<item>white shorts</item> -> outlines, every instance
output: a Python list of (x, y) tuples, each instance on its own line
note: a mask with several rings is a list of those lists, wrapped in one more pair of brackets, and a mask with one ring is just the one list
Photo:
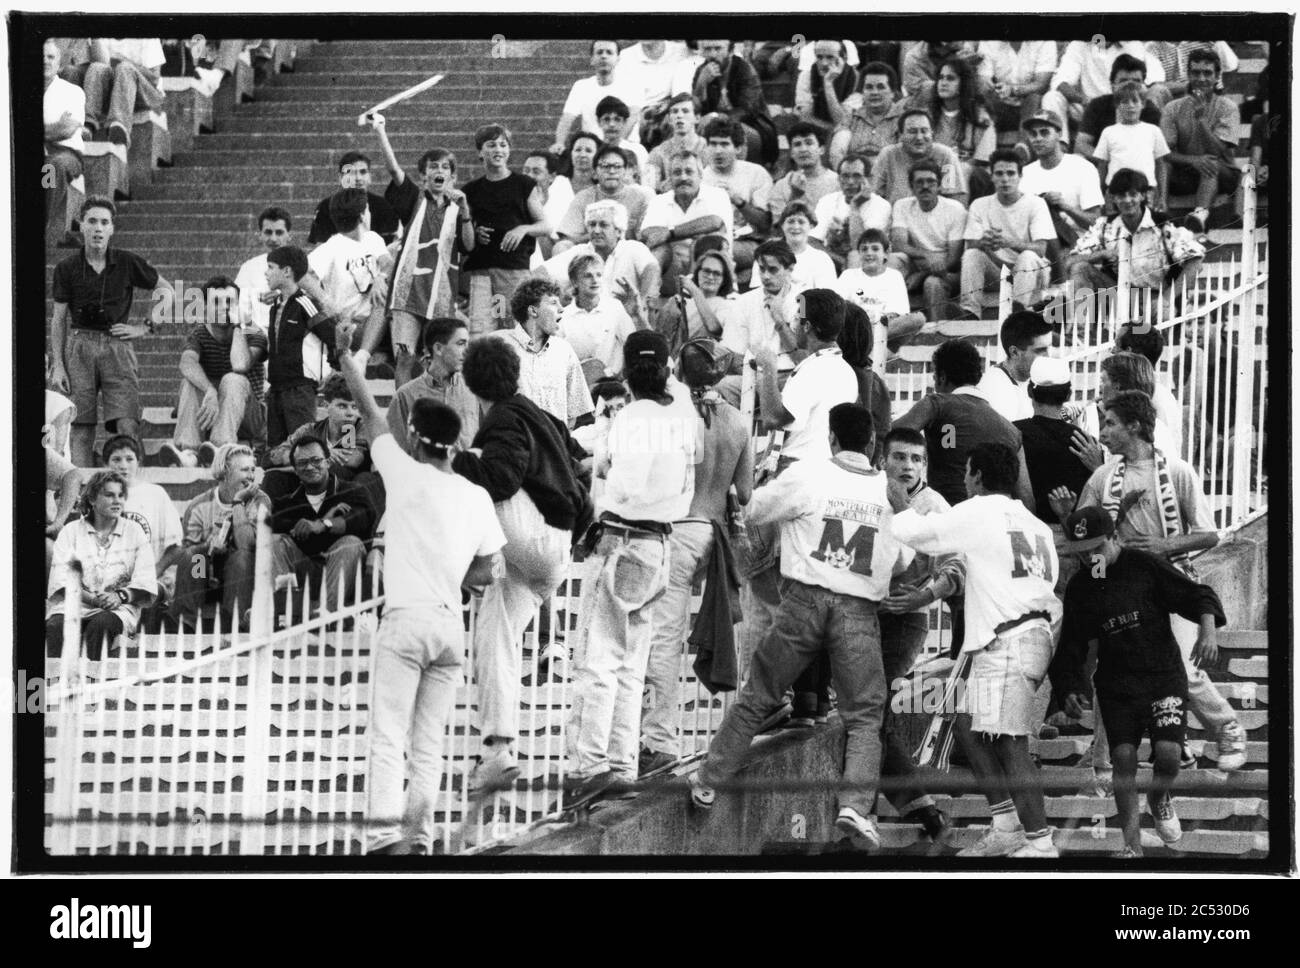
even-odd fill
[(987, 646), (973, 655), (970, 674), (957, 711), (972, 715), (972, 732), (993, 735), (1028, 736), (1034, 731), (1036, 715), (1035, 695), (1045, 676), (1053, 654), (1053, 639), (1050, 627), (1045, 620), (1032, 620), (999, 635)]

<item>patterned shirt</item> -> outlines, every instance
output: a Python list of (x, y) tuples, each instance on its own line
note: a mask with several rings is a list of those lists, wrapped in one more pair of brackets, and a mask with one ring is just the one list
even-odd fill
[[(92, 594), (106, 591), (133, 590), (143, 593), (150, 601), (157, 591), (155, 558), (149, 539), (137, 522), (119, 516), (106, 544), (101, 544), (92, 523), (84, 518), (79, 518), (64, 526), (55, 542), (52, 566), (47, 587), (46, 619), (64, 612), (63, 596), (71, 562), (78, 562), (82, 570), (81, 589)], [(121, 604), (110, 611), (122, 621), (126, 634), (134, 632), (141, 610), (141, 604)], [(98, 613), (101, 609), (82, 605), (83, 619)]]
[(530, 399), (542, 409), (556, 417), (571, 427), (578, 418), (595, 410), (577, 353), (562, 337), (552, 335), (540, 350), (533, 349), (531, 337), (521, 325), (516, 324), (515, 328), (497, 331), (495, 335), (503, 339), (520, 354), (519, 392)]

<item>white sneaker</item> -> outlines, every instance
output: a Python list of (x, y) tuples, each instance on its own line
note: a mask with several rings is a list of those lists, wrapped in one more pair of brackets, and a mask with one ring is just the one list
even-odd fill
[(712, 808), (716, 799), (716, 790), (706, 784), (702, 777), (702, 768), (696, 770), (689, 775), (688, 779), (692, 804), (698, 809), (707, 811)]
[(1113, 770), (1093, 770), (1093, 785), (1091, 789), (1085, 789), (1085, 794), (1101, 798), (1110, 798), (1114, 795), (1113, 778)]
[(1218, 769), (1228, 772), (1242, 769), (1247, 761), (1245, 733), (1239, 722), (1234, 720), (1226, 725), (1220, 730), (1217, 742), (1218, 757), (1217, 762)]
[(864, 816), (850, 806), (840, 808), (836, 821), (836, 826), (841, 832), (845, 833), (856, 848), (871, 852), (878, 850), (881, 844), (877, 822), (874, 816)]
[(1022, 826), (1010, 831), (998, 830), (990, 827), (982, 837), (972, 846), (959, 851), (957, 856), (974, 857), (1000, 857), (1010, 855), (1025, 845), (1025, 834)]
[(1148, 811), (1152, 818), (1157, 832), (1164, 844), (1176, 844), (1181, 838), (1183, 833), (1179, 819), (1176, 814), (1172, 805), (1172, 797), (1167, 793), (1161, 798), (1153, 802), (1148, 794), (1147, 803)]
[(1060, 854), (1049, 831), (1047, 835), (1034, 838), (1025, 837), (1025, 844), (1007, 856), (1013, 858), (1058, 858)]
[(509, 744), (484, 748), (479, 760), (471, 772), (468, 783), (469, 796), (477, 797), (491, 792), (510, 788), (520, 773), (515, 752)]

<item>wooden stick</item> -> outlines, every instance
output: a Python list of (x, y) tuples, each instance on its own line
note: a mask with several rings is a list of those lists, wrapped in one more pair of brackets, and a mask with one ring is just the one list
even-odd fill
[(445, 75), (437, 74), (409, 88), (402, 92), (380, 102), (370, 109), (358, 116), (357, 125), (363, 128), (367, 123), (369, 117), (391, 106), (404, 101), (432, 87), (441, 81)]

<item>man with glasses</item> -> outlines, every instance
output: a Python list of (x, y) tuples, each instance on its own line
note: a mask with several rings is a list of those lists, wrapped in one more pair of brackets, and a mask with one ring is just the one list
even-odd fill
[(873, 165), (873, 188), (892, 204), (906, 197), (911, 189), (909, 178), (912, 166), (923, 160), (933, 161), (937, 165), (940, 175), (940, 194), (967, 205), (968, 189), (964, 169), (955, 151), (947, 146), (935, 143), (932, 121), (927, 113), (920, 109), (908, 109), (899, 116), (899, 142), (883, 148)]
[(626, 209), (625, 235), (629, 238), (637, 238), (649, 202), (653, 197), (652, 192), (627, 182), (627, 160), (623, 149), (607, 145), (598, 152), (595, 161), (598, 183), (575, 194), (558, 226), (560, 238), (553, 250), (558, 254), (575, 245), (591, 241), (585, 222), (587, 208), (594, 203), (605, 201), (617, 202)]

